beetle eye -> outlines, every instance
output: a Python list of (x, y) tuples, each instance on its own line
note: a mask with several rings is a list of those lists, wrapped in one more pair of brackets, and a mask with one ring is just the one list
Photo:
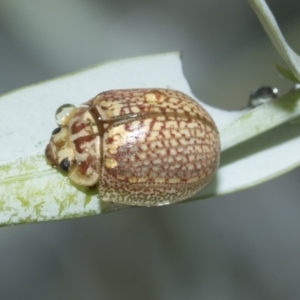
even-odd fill
[(66, 171), (68, 171), (70, 166), (70, 162), (69, 158), (65, 158), (60, 162), (59, 166), (60, 165), (61, 170), (68, 172)]
[(61, 127), (58, 127), (56, 128), (52, 131), (52, 135), (54, 135), (58, 133), (59, 131), (60, 133)]

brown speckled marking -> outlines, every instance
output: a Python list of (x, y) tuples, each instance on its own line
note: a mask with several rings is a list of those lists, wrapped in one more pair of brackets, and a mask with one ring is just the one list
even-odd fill
[[(184, 200), (209, 183), (214, 175), (219, 163), (220, 145), (218, 131), (211, 117), (201, 106), (188, 96), (178, 91), (162, 89), (134, 89), (130, 90), (113, 90), (102, 93), (86, 103), (74, 114), (67, 124), (70, 134), (70, 146), (73, 151), (73, 163), (70, 169), (70, 179), (79, 184), (92, 185), (99, 181), (99, 194), (101, 200), (134, 205), (143, 205), (148, 206), (168, 204)], [(57, 150), (53, 141), (53, 149)]]

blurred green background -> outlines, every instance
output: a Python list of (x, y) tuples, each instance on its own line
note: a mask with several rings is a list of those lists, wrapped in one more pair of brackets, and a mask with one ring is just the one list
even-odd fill
[[(256, 187), (230, 195), (189, 203), (156, 208), (135, 208), (105, 215), (66, 221), (8, 227), (0, 229), (0, 299), (175, 299), (220, 299), (224, 300), (247, 299), (300, 299), (300, 293), (300, 217), (299, 181), (300, 173), (299, 168), (286, 175)], [(273, 61), (282, 62), (247, 2), (238, 0), (217, 1), (180, 0), (98, 0), (74, 1), (60, 0), (45, 1), (31, 0), (0, 0), (0, 93), (69, 73), (109, 60), (177, 50), (182, 51), (184, 72), (195, 94), (203, 101), (215, 106), (227, 109), (238, 109), (246, 105), (251, 91), (261, 85), (277, 86), (283, 94), (293, 85), (278, 77), (272, 66)], [(273, 0), (268, 2), (291, 46), (300, 54), (300, 2)]]

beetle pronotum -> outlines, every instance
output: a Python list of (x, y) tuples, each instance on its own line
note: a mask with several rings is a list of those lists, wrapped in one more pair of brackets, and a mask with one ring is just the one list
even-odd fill
[(218, 131), (213, 120), (206, 110), (190, 97), (181, 92), (167, 89), (130, 89), (126, 90), (113, 90), (101, 93), (78, 108), (72, 107), (60, 122), (59, 127), (54, 130), (45, 151), (48, 162), (53, 166), (68, 172), (69, 179), (78, 185), (91, 186), (98, 185), (100, 200), (131, 205), (150, 206), (163, 205), (178, 202), (186, 199), (207, 185), (213, 177), (218, 167), (220, 154), (220, 143)]

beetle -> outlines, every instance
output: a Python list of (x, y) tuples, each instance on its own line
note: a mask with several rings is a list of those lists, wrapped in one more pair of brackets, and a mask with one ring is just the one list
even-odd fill
[(54, 167), (64, 172), (68, 172), (69, 179), (76, 184), (89, 187), (98, 184), (99, 197), (103, 201), (139, 206), (155, 206), (169, 204), (184, 200), (203, 188), (211, 181), (215, 174), (219, 164), (220, 154), (220, 142), (218, 130), (212, 118), (204, 108), (189, 96), (179, 91), (167, 89), (126, 89), (122, 90), (112, 90), (101, 93), (79, 107), (63, 106), (69, 110), (61, 120), (58, 127), (52, 133), (50, 141), (46, 148), (45, 153), (48, 162)]

